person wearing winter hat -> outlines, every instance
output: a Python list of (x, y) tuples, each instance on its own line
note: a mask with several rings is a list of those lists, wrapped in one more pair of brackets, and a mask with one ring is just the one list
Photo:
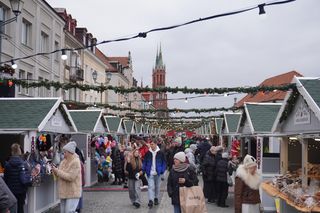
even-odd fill
[(195, 171), (196, 171), (195, 156), (194, 158), (193, 150), (191, 148), (187, 148), (186, 150), (185, 148), (185, 153), (189, 163), (190, 167), (191, 168)]
[(261, 204), (259, 189), (261, 181), (261, 175), (257, 171), (257, 164), (256, 159), (252, 156), (246, 154), (242, 164), (238, 168), (236, 172), (235, 185), (235, 213), (239, 213), (243, 212), (252, 213), (260, 212), (260, 202)]
[(64, 146), (63, 145), (64, 155), (64, 159), (60, 162), (59, 168), (53, 167), (52, 170), (54, 174), (58, 178), (59, 192), (59, 197), (61, 201), (60, 208), (60, 212), (63, 213), (71, 212), (75, 212), (76, 209), (79, 202), (79, 198), (81, 197), (81, 192), (82, 188), (81, 183), (82, 182), (81, 177), (81, 167), (80, 160), (78, 156), (75, 152), (76, 148), (76, 142), (71, 141)]
[(167, 187), (167, 191), (170, 198), (171, 198), (172, 204), (174, 208), (174, 213), (181, 213), (181, 210), (179, 194), (179, 187), (189, 187), (198, 185), (198, 179), (196, 174), (194, 170), (190, 169), (189, 164), (186, 163), (186, 156), (184, 152), (179, 152), (174, 155), (174, 164), (171, 170), (168, 178)]
[(223, 207), (224, 208), (229, 206), (227, 205), (226, 204), (226, 199), (228, 196), (228, 187), (229, 189), (228, 180), (228, 172), (230, 176), (232, 172), (232, 170), (229, 166), (229, 162), (228, 164), (229, 159), (229, 155), (227, 152), (223, 152), (225, 153), (222, 153), (222, 159), (217, 162), (216, 169), (216, 186), (217, 200), (217, 204), (219, 207)]

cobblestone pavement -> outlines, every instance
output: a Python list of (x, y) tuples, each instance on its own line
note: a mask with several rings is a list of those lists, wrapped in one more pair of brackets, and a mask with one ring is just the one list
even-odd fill
[[(84, 202), (84, 209), (80, 212), (89, 213), (169, 213), (173, 212), (173, 208), (171, 204), (171, 200), (168, 196), (166, 190), (166, 180), (161, 183), (161, 195), (160, 202), (159, 206), (149, 209), (147, 205), (148, 199), (147, 195), (147, 191), (143, 191), (141, 195), (142, 204), (139, 209), (135, 209), (130, 203), (128, 193), (127, 191), (88, 191), (84, 192), (83, 196)], [(207, 204), (208, 212), (221, 213), (229, 213), (234, 212), (233, 201), (233, 193), (229, 193), (229, 195), (226, 203), (231, 207), (227, 208), (221, 208), (216, 206), (216, 204)], [(112, 186), (109, 184), (99, 184), (94, 187), (116, 188)], [(56, 213), (60, 212), (58, 207), (47, 212), (49, 213)], [(199, 177), (200, 181), (200, 185), (202, 185), (202, 179), (203, 178)], [(120, 189), (122, 186), (115, 186)]]

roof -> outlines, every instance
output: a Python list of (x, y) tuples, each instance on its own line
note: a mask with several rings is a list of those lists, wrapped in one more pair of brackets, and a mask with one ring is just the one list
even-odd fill
[(100, 49), (96, 47), (95, 54), (105, 65), (106, 63), (107, 69), (107, 71), (113, 72), (117, 72), (117, 69), (110, 64), (108, 59), (107, 58), (107, 57)]
[(101, 117), (102, 110), (69, 110), (70, 115), (71, 114), (73, 121), (74, 119), (75, 124), (77, 127), (78, 131), (87, 132), (95, 132), (95, 128)]
[[(295, 77), (292, 82), (296, 84), (298, 92), (303, 98), (311, 110), (318, 119), (320, 122), (320, 78), (318, 77)], [(285, 103), (282, 105), (272, 129), (274, 131), (276, 131), (278, 126), (280, 123), (280, 119), (285, 112), (287, 107), (291, 104), (289, 102), (290, 100), (292, 95), (292, 91), (288, 91), (285, 99)]]
[[(62, 98), (0, 98), (0, 129), (11, 130), (32, 130), (41, 131), (49, 120), (55, 112), (59, 107), (62, 101)], [(71, 123), (73, 123), (72, 119), (70, 119)]]
[(131, 133), (132, 131), (133, 125), (134, 127), (134, 122), (131, 120), (123, 120), (126, 130), (127, 133)]
[(110, 132), (118, 132), (120, 124), (121, 124), (122, 120), (120, 117), (108, 117), (106, 116), (104, 117), (105, 119)]
[(245, 103), (245, 113), (247, 113), (247, 119), (249, 119), (249, 122), (251, 127), (252, 133), (262, 132), (265, 133), (270, 133), (277, 116), (282, 104), (278, 103)]
[[(284, 91), (273, 91), (269, 92), (260, 92), (253, 94), (248, 94), (243, 98), (239, 101), (237, 102), (236, 106), (238, 107), (243, 106), (245, 102), (266, 102), (283, 101), (285, 98), (286, 92)], [(302, 76), (301, 74), (295, 71), (291, 71), (280, 75), (274, 76), (263, 81), (259, 86), (279, 86), (291, 83), (294, 76)]]
[(227, 132), (228, 133), (236, 133), (238, 128), (239, 123), (240, 121), (241, 113), (225, 113), (224, 116), (224, 120), (226, 124)]
[(110, 62), (119, 62), (122, 66), (123, 67), (129, 67), (129, 57), (107, 57), (107, 60)]

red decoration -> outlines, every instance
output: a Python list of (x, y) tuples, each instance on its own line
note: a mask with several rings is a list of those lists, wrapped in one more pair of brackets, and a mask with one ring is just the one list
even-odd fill
[(232, 157), (234, 156), (239, 157), (240, 155), (240, 141), (236, 139), (235, 138), (232, 142), (231, 149), (231, 153)]
[(13, 86), (13, 82), (11, 81), (12, 80), (8, 81), (8, 86), (11, 87)]

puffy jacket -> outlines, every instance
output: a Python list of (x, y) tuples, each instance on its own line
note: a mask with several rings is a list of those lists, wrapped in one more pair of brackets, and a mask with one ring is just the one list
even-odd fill
[(209, 150), (206, 155), (203, 161), (202, 166), (203, 177), (205, 181), (212, 181), (216, 179), (215, 174), (216, 166), (215, 157)]
[(113, 169), (112, 167), (114, 173), (121, 173), (122, 171), (122, 167), (123, 169), (121, 159), (121, 154), (119, 149), (115, 147), (113, 147), (112, 150), (112, 156), (111, 154), (112, 161), (112, 165)]
[[(198, 179), (196, 174), (194, 170), (193, 170), (189, 167), (186, 171), (182, 172), (178, 172), (173, 169), (171, 169), (168, 179), (167, 184), (167, 190), (168, 194), (172, 201), (172, 204), (177, 205), (181, 204), (180, 203), (179, 192), (179, 188), (184, 186), (189, 187), (198, 185)], [(178, 182), (179, 178), (185, 178), (185, 183), (183, 184), (179, 184)]]
[[(166, 162), (165, 157), (162, 151), (159, 150), (159, 148), (157, 148), (158, 150), (156, 153), (156, 164), (155, 162), (156, 167), (156, 171), (158, 175), (163, 175), (166, 169)], [(142, 170), (146, 173), (148, 177), (150, 176), (152, 164), (153, 156), (152, 152), (149, 150), (146, 154), (144, 159), (143, 162)]]
[(6, 183), (12, 192), (12, 193), (16, 195), (21, 194), (25, 194), (27, 191), (27, 186), (23, 185), (20, 180), (20, 172), (23, 166), (26, 168), (24, 169), (30, 169), (25, 161), (19, 156), (11, 156), (8, 162), (6, 162), (5, 166), (4, 179)]
[(197, 152), (196, 154), (200, 153), (199, 154), (199, 159), (200, 163), (202, 163), (205, 157), (207, 152), (210, 150), (211, 146), (209, 143), (210, 142), (205, 141), (201, 143), (198, 146)]
[(229, 165), (228, 160), (229, 159), (222, 159), (217, 163), (216, 168), (216, 181), (225, 182), (227, 182), (227, 173), (231, 174), (230, 173)]

